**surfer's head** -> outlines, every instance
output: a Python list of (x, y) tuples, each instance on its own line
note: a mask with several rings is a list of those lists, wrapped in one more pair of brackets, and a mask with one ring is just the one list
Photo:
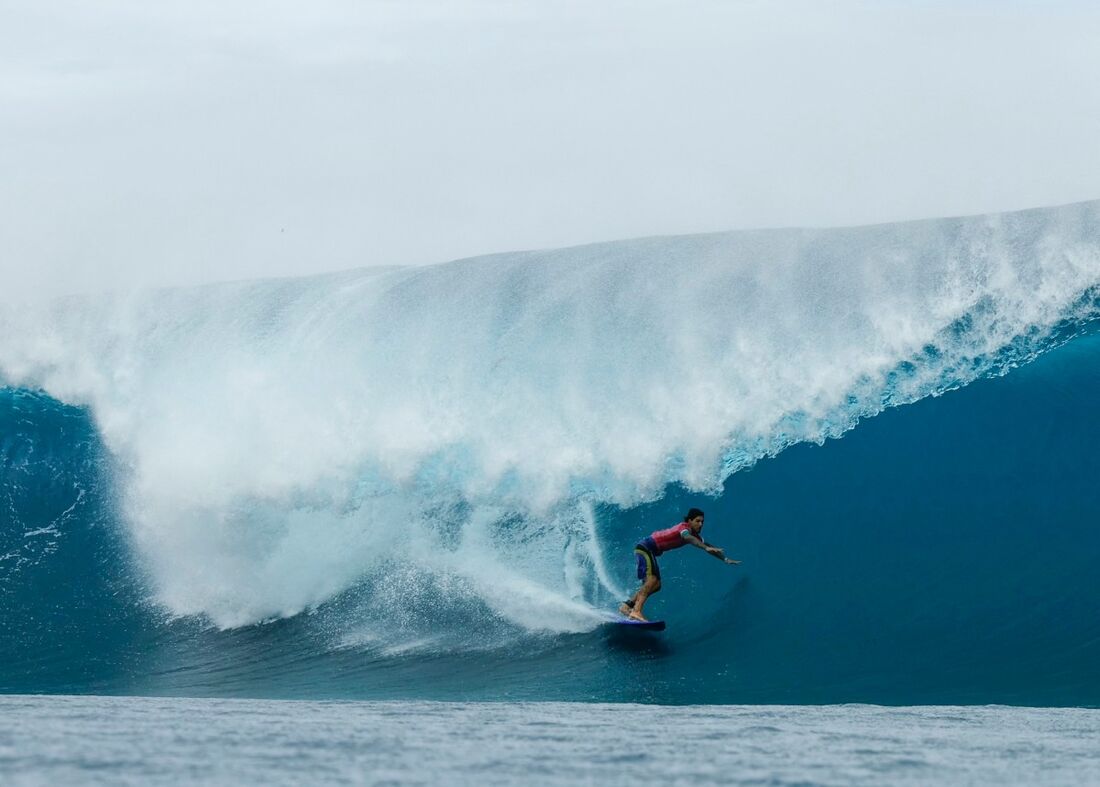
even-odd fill
[(685, 516), (685, 521), (691, 526), (693, 530), (697, 532), (702, 529), (704, 521), (704, 512), (700, 509), (691, 507)]

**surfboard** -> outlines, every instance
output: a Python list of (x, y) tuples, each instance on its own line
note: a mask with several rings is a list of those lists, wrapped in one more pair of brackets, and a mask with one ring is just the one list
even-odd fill
[(619, 617), (610, 622), (615, 625), (633, 629), (652, 631), (663, 631), (666, 627), (665, 621), (661, 620), (638, 621), (623, 617)]

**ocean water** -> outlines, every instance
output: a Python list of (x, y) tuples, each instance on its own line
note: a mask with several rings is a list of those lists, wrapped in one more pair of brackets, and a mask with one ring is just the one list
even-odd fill
[[(832, 230), (777, 230), (649, 239), (470, 259), (421, 268), (367, 269), (323, 276), (0, 305), (0, 693), (43, 714), (64, 714), (70, 700), (16, 700), (15, 695), (92, 695), (90, 718), (157, 707), (149, 722), (188, 706), (181, 698), (337, 701), (361, 704), (223, 706), (383, 714), (421, 713), (421, 701), (450, 701), (446, 713), (534, 713), (532, 702), (570, 701), (569, 713), (693, 713), (772, 714), (740, 706), (798, 706), (833, 731), (839, 719), (910, 718), (862, 706), (964, 706), (1007, 736), (1039, 719), (1093, 719), (1087, 715), (981, 709), (985, 706), (1100, 707), (1100, 483), (1100, 201), (1015, 213)], [(705, 537), (744, 562), (732, 568), (687, 549), (660, 558), (665, 587), (646, 611), (669, 622), (663, 635), (629, 634), (606, 624), (610, 613), (635, 585), (631, 547), (644, 534), (676, 522), (691, 505), (707, 510)], [(178, 698), (150, 704), (113, 705), (108, 696)], [(917, 733), (900, 721), (899, 741)]]
[(862, 784), (1085, 785), (1100, 781), (1100, 711), (1077, 709), (954, 707), (887, 708), (871, 706), (661, 706), (595, 703), (477, 703), (308, 701), (0, 696), (0, 768), (5, 784), (302, 784), (589, 784), (858, 785)]

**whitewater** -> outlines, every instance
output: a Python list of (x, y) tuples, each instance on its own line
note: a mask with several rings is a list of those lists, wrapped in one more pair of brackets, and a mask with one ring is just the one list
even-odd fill
[[(673, 669), (690, 649), (708, 651), (695, 668), (726, 682), (715, 698), (784, 701), (1028, 701), (1012, 688), (1039, 656), (1029, 650), (1000, 673), (946, 653), (976, 624), (989, 657), (1037, 635), (1058, 642), (1059, 675), (1037, 683), (1038, 696), (1053, 704), (1100, 701), (1100, 685), (1086, 666), (1097, 652), (1086, 561), (1098, 553), (1093, 502), (1097, 327), (1100, 311), (1100, 201), (1011, 213), (837, 229), (782, 229), (649, 238), (551, 250), (505, 253), (424, 267), (371, 268), (318, 276), (87, 296), (0, 307), (0, 393), (6, 502), (0, 578), (8, 630), (6, 690), (96, 690), (204, 695), (588, 698), (616, 701), (700, 701)], [(707, 538), (746, 560), (736, 571), (670, 558), (670, 587), (657, 602), (671, 622), (669, 642), (636, 646), (608, 641), (600, 624), (633, 582), (629, 561), (632, 542), (697, 504), (708, 511)], [(916, 679), (890, 694), (897, 655), (918, 640), (937, 650), (929, 662), (958, 680)], [(1029, 422), (1071, 460), (1057, 477), (1023, 472)], [(1022, 595), (1004, 596), (1014, 574), (981, 561), (1024, 560), (1038, 531), (1059, 570), (1022, 569)], [(905, 565), (889, 545), (951, 561), (970, 555), (972, 572)], [(1026, 631), (1008, 622), (1072, 598), (1080, 605)], [(1005, 448), (979, 454), (919, 440), (982, 428), (966, 445)], [(68, 652), (44, 667), (19, 654), (44, 646)], [(642, 688), (624, 688), (613, 677), (638, 668), (650, 674)], [(41, 598), (57, 596), (66, 622), (50, 624)], [(1050, 420), (1060, 412), (1073, 422), (1072, 435)], [(475, 676), (486, 669), (505, 677), (491, 685)], [(85, 579), (57, 586), (66, 571)], [(871, 630), (878, 647), (858, 647)]]

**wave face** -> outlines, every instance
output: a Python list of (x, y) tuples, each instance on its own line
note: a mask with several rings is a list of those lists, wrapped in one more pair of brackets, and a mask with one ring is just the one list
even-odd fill
[[(0, 690), (315, 696), (582, 698), (680, 702), (829, 701), (1099, 704), (1097, 590), (1089, 570), (1099, 556), (1095, 402), (1100, 388), (1100, 202), (1010, 214), (825, 231), (781, 230), (653, 239), (478, 258), (428, 268), (392, 269), (67, 301), (0, 312), (0, 418), (6, 511), (1, 514), (0, 592), (3, 596)], [(667, 588), (652, 602), (671, 625), (661, 641), (621, 641), (600, 623), (631, 583), (630, 548), (639, 535), (670, 523), (691, 504), (708, 509), (708, 537), (746, 559), (737, 570), (683, 551), (661, 560)]]

